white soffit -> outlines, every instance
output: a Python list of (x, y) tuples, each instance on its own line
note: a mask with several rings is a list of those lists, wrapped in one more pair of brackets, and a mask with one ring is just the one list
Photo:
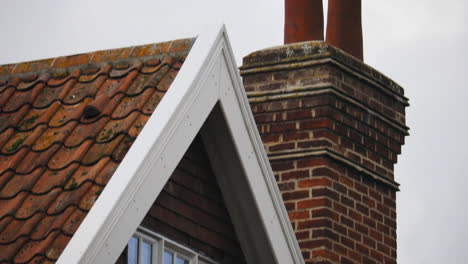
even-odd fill
[[(219, 114), (213, 113), (202, 131), (205, 144), (216, 173), (222, 168), (222, 162), (216, 162), (216, 153), (211, 153), (223, 146), (233, 148), (222, 153), (235, 153), (244, 177), (241, 182), (231, 182), (218, 176), (223, 194), (230, 201), (226, 201), (229, 210), (241, 214), (250, 213), (257, 216), (256, 220), (262, 227), (255, 226), (252, 232), (243, 233), (239, 226), (252, 229), (250, 222), (238, 216), (233, 219), (235, 228), (244, 251), (255, 241), (249, 241), (255, 232), (269, 241), (256, 247), (265, 247), (271, 256), (263, 256), (251, 250), (245, 252), (247, 260), (254, 263), (266, 263), (262, 260), (269, 258), (280, 264), (304, 262), (280, 194), (256, 127), (234, 59), (225, 28), (225, 26), (207, 29), (205, 33), (199, 35), (179, 73), (105, 188), (59, 258), (57, 263), (113, 263), (118, 257), (175, 169), (194, 138), (200, 130), (213, 109), (220, 109)], [(229, 184), (235, 184), (251, 196), (251, 206), (246, 206), (236, 199), (236, 193), (229, 189)], [(216, 136), (220, 118), (225, 121), (225, 133), (230, 135), (222, 138)], [(220, 158), (230, 158), (225, 155)]]

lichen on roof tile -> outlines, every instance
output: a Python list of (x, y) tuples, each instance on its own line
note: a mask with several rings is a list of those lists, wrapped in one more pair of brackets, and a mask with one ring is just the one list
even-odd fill
[(0, 66), (0, 263), (55, 263), (78, 227), (101, 193), (177, 74), (193, 43), (194, 39), (184, 39), (135, 47), (110, 50)]

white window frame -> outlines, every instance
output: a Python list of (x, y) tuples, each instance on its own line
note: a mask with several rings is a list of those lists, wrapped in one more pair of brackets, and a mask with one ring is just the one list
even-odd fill
[(195, 251), (174, 241), (155, 232), (149, 229), (143, 227), (139, 227), (135, 233), (132, 237), (137, 238), (139, 243), (138, 250), (138, 259), (139, 263), (142, 263), (142, 249), (141, 245), (143, 241), (152, 245), (152, 264), (163, 264), (164, 251), (166, 250), (174, 254), (174, 260), (176, 256), (180, 256), (189, 261), (189, 264), (216, 264), (218, 263), (207, 257), (201, 255)]

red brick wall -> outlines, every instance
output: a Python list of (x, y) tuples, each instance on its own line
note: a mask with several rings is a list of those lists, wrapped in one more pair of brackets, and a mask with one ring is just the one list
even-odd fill
[(309, 49), (302, 43), (257, 52), (245, 58), (241, 72), (255, 118), (297, 237), (307, 263), (396, 263), (396, 206), (395, 201), (398, 185), (393, 179), (393, 169), (407, 133), (405, 123), (405, 108), (407, 104), (400, 87), (373, 69), (325, 44), (316, 42), (311, 44)]
[(212, 170), (200, 138), (197, 137), (179, 164), (143, 221), (141, 225), (192, 249), (201, 254), (221, 263), (245, 263), (245, 260), (215, 177)]

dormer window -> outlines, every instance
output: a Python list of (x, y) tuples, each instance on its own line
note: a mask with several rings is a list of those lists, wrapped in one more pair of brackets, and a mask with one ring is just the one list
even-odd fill
[(129, 240), (126, 251), (127, 255), (127, 264), (216, 264), (216, 263), (188, 248), (149, 230), (140, 227), (131, 239)]

